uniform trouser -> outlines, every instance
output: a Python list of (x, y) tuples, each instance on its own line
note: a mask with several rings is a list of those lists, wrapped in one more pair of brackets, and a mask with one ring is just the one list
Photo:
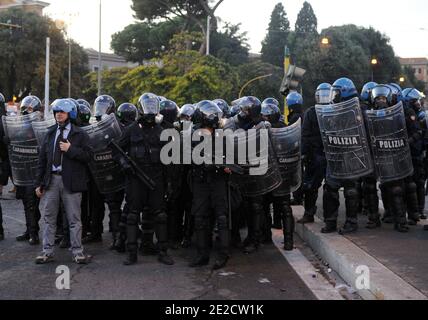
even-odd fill
[(125, 242), (127, 238), (126, 232), (127, 224), (127, 219), (130, 209), (130, 189), (128, 184), (125, 190), (125, 203), (122, 211), (121, 214), (119, 222), (119, 227), (120, 237), (123, 242)]
[(193, 179), (193, 191), (192, 214), (195, 219), (195, 230), (198, 256), (209, 257), (209, 245), (211, 238), (211, 226), (212, 220), (216, 220), (217, 224), (218, 234), (220, 241), (220, 254), (228, 255), (228, 253), (230, 238), (230, 233), (228, 225), (227, 188), (226, 182), (224, 176), (215, 176), (213, 175), (209, 181), (199, 181), (199, 179)]
[(138, 248), (137, 240), (138, 236), (138, 224), (140, 212), (142, 212), (147, 207), (151, 217), (155, 222), (155, 227), (156, 237), (158, 241), (158, 248), (162, 251), (166, 251), (168, 243), (167, 216), (164, 210), (164, 185), (163, 176), (161, 168), (150, 168), (144, 171), (151, 171), (156, 172), (151, 175), (152, 180), (155, 182), (156, 186), (155, 190), (151, 191), (147, 186), (136, 178), (131, 178), (130, 185), (131, 201), (130, 206), (130, 210), (127, 217), (127, 250), (131, 253), (136, 253)]
[(89, 186), (90, 186), (89, 193), (89, 197), (91, 200), (91, 206), (90, 223), (91, 235), (101, 235), (103, 232), (103, 223), (105, 215), (104, 197), (99, 191), (94, 181), (90, 181)]
[(277, 197), (274, 193), (273, 198), (273, 208), (279, 212), (280, 212), (282, 223), (283, 228), (284, 242), (293, 242), (293, 236), (295, 225), (294, 217), (293, 214), (292, 209), (290, 205), (290, 195), (278, 196)]
[(316, 204), (318, 197), (318, 191), (321, 186), (325, 178), (326, 170), (326, 161), (324, 156), (316, 155), (306, 163), (305, 168), (303, 179), (304, 202), (305, 210), (305, 214), (311, 216), (315, 216), (317, 209)]
[(352, 224), (357, 224), (358, 220), (358, 206), (360, 198), (359, 192), (355, 181), (350, 180), (338, 181), (334, 179), (327, 178), (324, 186), (323, 199), (324, 220), (326, 224), (336, 225), (338, 217), (338, 211), (340, 204), (339, 190), (343, 185), (344, 191), (346, 210), (346, 222)]
[(405, 192), (405, 201), (407, 210), (408, 218), (412, 220), (417, 221), (419, 220), (418, 193), (418, 187), (415, 181), (415, 177), (417, 180), (418, 178), (414, 176), (411, 176), (404, 179), (404, 188), (403, 188)]
[(362, 187), (363, 196), (365, 200), (367, 206), (368, 212), (368, 220), (371, 222), (377, 222), (380, 220), (379, 207), (379, 200), (377, 186), (377, 181), (374, 176), (364, 177)]
[(382, 184), (381, 188), (382, 192), (388, 195), (383, 199), (388, 202), (387, 206), (388, 210), (393, 217), (396, 224), (406, 224), (406, 217), (405, 212), (406, 214), (405, 193), (405, 180), (399, 180)]
[(24, 208), (26, 224), (26, 232), (31, 235), (37, 235), (39, 231), (39, 222), (41, 215), (39, 209), (39, 200), (36, 195), (33, 187), (17, 187), (17, 193), (22, 194), (22, 200)]
[(427, 178), (426, 172), (423, 161), (419, 161), (415, 160), (417, 161), (413, 161), (414, 171), (413, 180), (416, 185), (416, 189), (417, 199), (418, 205), (417, 206), (418, 214), (421, 215), (424, 213), (425, 205), (425, 186), (426, 176)]
[(122, 209), (121, 208), (124, 198), (125, 195), (123, 190), (117, 192), (108, 194), (105, 195), (105, 202), (107, 203), (109, 210), (109, 214), (111, 229), (113, 235), (117, 235), (120, 231), (120, 227), (119, 226), (122, 213)]
[(49, 187), (40, 201), (40, 209), (42, 213), (45, 224), (43, 235), (43, 252), (51, 256), (54, 252), (55, 236), (57, 225), (58, 210), (61, 200), (64, 204), (64, 208), (69, 224), (69, 228), (72, 254), (82, 253), (83, 249), (81, 241), (82, 232), (81, 217), (81, 203), (82, 193), (72, 193), (64, 187), (62, 177), (58, 175), (52, 175), (51, 179), (51, 183)]
[(261, 239), (262, 231), (261, 227), (262, 219), (264, 213), (263, 208), (263, 196), (256, 196), (254, 197), (244, 197), (244, 202), (247, 202), (248, 208), (246, 212), (246, 217), (248, 229), (248, 240), (252, 243), (256, 245), (260, 243)]

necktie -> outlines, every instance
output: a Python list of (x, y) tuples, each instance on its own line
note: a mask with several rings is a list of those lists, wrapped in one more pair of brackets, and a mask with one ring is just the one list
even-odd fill
[(61, 164), (62, 156), (62, 152), (60, 148), (60, 142), (63, 141), (63, 133), (65, 129), (65, 127), (60, 127), (60, 133), (56, 141), (54, 153), (54, 157), (53, 164), (55, 167), (59, 167)]

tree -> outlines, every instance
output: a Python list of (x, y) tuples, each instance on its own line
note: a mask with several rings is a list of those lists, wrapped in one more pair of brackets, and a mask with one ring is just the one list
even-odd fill
[(153, 58), (158, 57), (166, 50), (170, 49), (168, 45), (174, 34), (178, 33), (181, 31), (184, 24), (182, 19), (176, 18), (177, 19), (156, 23), (141, 22), (129, 25), (123, 30), (112, 35), (111, 47), (116, 54), (123, 56), (126, 60), (142, 64), (144, 60), (149, 60)]
[(238, 75), (231, 66), (212, 56), (201, 55), (197, 51), (191, 50), (186, 50), (185, 41), (196, 36), (191, 34), (182, 33), (175, 36), (170, 44), (171, 50), (163, 55), (160, 61), (155, 60), (153, 63), (140, 66), (131, 70), (119, 79), (113, 87), (126, 95), (127, 100), (136, 103), (141, 94), (145, 92), (151, 92), (170, 98), (180, 105), (187, 103), (195, 103), (204, 99), (210, 99), (223, 98), (227, 100), (235, 99), (238, 86)]
[(249, 50), (249, 46), (247, 42), (246, 33), (240, 31), (240, 24), (235, 25), (227, 23), (226, 24), (221, 32), (215, 31), (212, 35), (211, 42), (211, 46), (210, 53), (214, 56), (227, 63), (236, 66), (248, 62)]
[[(15, 94), (19, 99), (33, 93), (42, 98), (44, 94), (45, 52), (46, 37), (50, 37), (51, 41), (50, 90), (50, 97), (54, 99), (60, 97), (68, 96), (68, 46), (62, 33), (56, 28), (55, 24), (51, 19), (17, 9), (12, 9), (0, 13), (0, 22), (6, 22), (10, 21), (14, 24), (20, 25), (23, 29), (0, 29), (0, 70), (0, 91), (4, 93), (7, 99), (11, 100)], [(79, 96), (85, 83), (81, 80), (87, 72), (87, 66), (88, 58), (84, 50), (78, 45), (72, 42), (72, 96)]]
[(317, 18), (311, 5), (305, 1), (298, 15), (295, 26), (295, 30), (290, 34), (289, 39), (291, 50), (293, 63), (307, 70), (307, 72), (302, 82), (303, 94), (304, 100), (306, 105), (311, 105), (315, 103), (314, 98), (314, 93), (318, 84), (319, 70), (320, 64), (318, 60), (320, 56), (319, 37), (317, 27)]
[(265, 38), (262, 43), (262, 47), (261, 51), (262, 55), (262, 61), (272, 64), (279, 67), (283, 67), (284, 55), (284, 49), (287, 43), (288, 38), (290, 30), (290, 25), (284, 8), (282, 4), (278, 3), (275, 7), (271, 15), (271, 19), (269, 25), (268, 32)]
[[(117, 105), (130, 101), (131, 93), (118, 88), (118, 86), (123, 77), (131, 70), (126, 67), (121, 67), (119, 68), (114, 68), (110, 70), (102, 70), (103, 87), (102, 89), (103, 93), (110, 95), (114, 98)], [(96, 99), (98, 92), (98, 77), (97, 72), (91, 72), (85, 76), (85, 80), (88, 84), (83, 93), (84, 97), (87, 101), (92, 102)]]
[[(111, 46), (115, 53), (124, 57), (129, 61), (136, 62), (140, 64), (153, 58), (159, 58), (167, 51), (171, 49), (170, 40), (184, 29), (184, 20), (181, 18), (155, 23), (143, 22), (130, 25), (123, 30), (113, 35), (112, 38)], [(249, 47), (246, 41), (246, 33), (240, 31), (240, 24), (236, 25), (226, 23), (222, 31), (214, 31), (211, 36), (211, 48), (210, 53), (225, 62), (235, 65), (241, 64), (247, 62), (248, 58)], [(191, 38), (187, 38), (183, 44), (188, 50), (193, 49), (197, 46), (199, 49), (205, 38), (197, 36), (197, 39)], [(191, 32), (196, 32), (198, 28), (193, 28)]]
[(272, 74), (271, 76), (258, 81), (256, 81), (248, 85), (243, 92), (243, 96), (255, 96), (262, 100), (269, 97), (274, 97), (281, 101), (280, 97), (279, 88), (284, 73), (283, 68), (261, 61), (255, 61), (250, 63), (244, 64), (237, 67), (237, 71), (239, 75), (239, 90), (249, 81), (257, 77)]
[[(206, 20), (209, 15), (212, 19), (211, 30), (217, 30), (217, 20), (215, 16), (215, 13), (217, 9), (224, 0), (160, 0), (156, 1), (148, 0), (133, 0), (132, 8), (136, 13), (137, 18), (148, 22), (158, 19), (167, 20), (171, 20), (175, 17), (182, 17), (186, 22), (184, 31), (189, 31), (194, 25), (198, 26), (205, 39), (207, 35), (206, 31)], [(200, 53), (205, 52), (205, 41), (202, 41), (200, 49)]]
[(295, 26), (295, 31), (298, 37), (301, 36), (316, 35), (318, 34), (317, 27), (318, 26), (317, 22), (317, 18), (311, 5), (306, 1), (305, 1), (301, 10), (298, 15)]

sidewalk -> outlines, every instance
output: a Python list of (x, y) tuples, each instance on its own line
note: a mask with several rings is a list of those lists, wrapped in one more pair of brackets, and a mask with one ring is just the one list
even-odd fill
[[(428, 251), (426, 247), (428, 243), (428, 232), (423, 230), (422, 224), (428, 224), (428, 221), (422, 221), (418, 226), (410, 227), (410, 232), (406, 234), (395, 232), (392, 224), (383, 224), (381, 229), (369, 230), (365, 228), (367, 220), (365, 216), (359, 216), (359, 231), (353, 235), (342, 236), (336, 233), (327, 235), (321, 234), (320, 230), (323, 226), (322, 217), (322, 203), (318, 203), (318, 218), (314, 224), (304, 226), (297, 224), (296, 231), (304, 241), (346, 281), (351, 286), (355, 288), (360, 275), (356, 272), (358, 266), (368, 266), (370, 273), (370, 290), (356, 290), (365, 299), (419, 299), (428, 299)], [(341, 192), (340, 225), (341, 227), (345, 215), (343, 194)], [(293, 207), (294, 214), (297, 220), (302, 216), (304, 211), (303, 207)], [(383, 214), (383, 207), (380, 203), (381, 210)], [(319, 202), (323, 200), (321, 196)]]

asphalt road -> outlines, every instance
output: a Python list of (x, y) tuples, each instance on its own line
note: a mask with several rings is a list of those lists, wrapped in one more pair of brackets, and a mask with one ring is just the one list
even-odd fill
[[(193, 249), (180, 249), (171, 253), (176, 263), (171, 267), (158, 263), (156, 257), (147, 257), (139, 256), (139, 263), (134, 266), (126, 267), (122, 265), (123, 255), (107, 250), (111, 239), (110, 234), (104, 233), (104, 243), (85, 246), (85, 252), (93, 256), (93, 260), (89, 265), (79, 266), (71, 262), (71, 253), (66, 249), (56, 249), (55, 262), (47, 265), (36, 265), (33, 260), (41, 251), (41, 246), (34, 247), (15, 241), (15, 236), (23, 232), (25, 227), (22, 202), (14, 200), (2, 200), (6, 240), (0, 243), (0, 299), (58, 299), (62, 300), (77, 299), (107, 299), (190, 300), (194, 299), (209, 300), (233, 300), (237, 299), (250, 300), (308, 300), (316, 298), (298, 276), (274, 245), (266, 245), (254, 255), (245, 255), (237, 250), (233, 250), (231, 260), (225, 269), (213, 272), (210, 267), (192, 269), (187, 266), (194, 253)], [(57, 279), (56, 268), (63, 265), (70, 269), (70, 290), (59, 290), (56, 286)], [(3, 191), (8, 196), (8, 187)]]

